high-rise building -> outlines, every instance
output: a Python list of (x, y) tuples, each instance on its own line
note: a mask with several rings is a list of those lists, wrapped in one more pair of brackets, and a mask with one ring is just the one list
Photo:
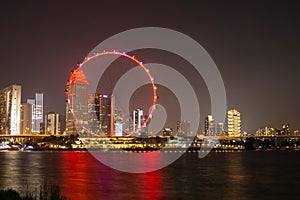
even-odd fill
[(66, 116), (65, 115), (61, 115), (60, 113), (59, 117), (60, 131), (61, 134), (63, 134), (66, 128)]
[(28, 99), (27, 102), (28, 103), (32, 105), (32, 128), (31, 132), (34, 133), (40, 133), (40, 124), (43, 123), (43, 93), (36, 93), (35, 95), (35, 99)]
[(100, 94), (89, 94), (88, 105), (88, 109), (89, 117), (88, 122), (89, 120), (89, 129), (94, 133), (99, 134), (100, 132)]
[(36, 93), (35, 96), (35, 122), (36, 132), (39, 132), (40, 130), (40, 124), (43, 123), (43, 116), (44, 118), (43, 109), (43, 93)]
[[(96, 134), (100, 134), (108, 136), (114, 136), (116, 132), (114, 132), (116, 127), (115, 122), (114, 101), (114, 96), (112, 95), (98, 94), (89, 94), (88, 105), (89, 120), (88, 118), (89, 127), (90, 131), (91, 131)], [(120, 130), (120, 128), (118, 125), (118, 130)]]
[(32, 130), (32, 104), (28, 103), (22, 103), (21, 106), (21, 114), (20, 121), (21, 119), (20, 126), (20, 133), (23, 134), (30, 134)]
[(181, 134), (185, 135), (187, 136), (191, 134), (190, 126), (191, 122), (187, 120), (182, 120), (180, 124), (180, 130)]
[[(40, 134), (45, 134), (46, 132), (45, 128), (46, 122), (45, 124), (46, 120), (45, 118), (43, 122), (43, 123), (40, 124)], [(45, 117), (46, 117), (46, 116), (45, 115)]]
[(100, 95), (99, 106), (99, 116), (100, 128), (103, 134), (107, 135), (108, 136), (114, 136), (114, 127), (115, 129), (114, 120), (114, 96), (112, 95)]
[(21, 112), (20, 108), (21, 104), (21, 86), (19, 85), (12, 85), (0, 91), (0, 134), (11, 135), (21, 134), (20, 133), (20, 116)]
[(215, 134), (215, 125), (214, 120), (212, 115), (208, 115), (205, 119), (205, 135), (210, 136), (216, 135)]
[(67, 94), (66, 117), (66, 128), (65, 132), (68, 134), (77, 134), (78, 132), (83, 133), (86, 131), (81, 127), (87, 126), (88, 124), (88, 82), (82, 70), (77, 69), (73, 71), (67, 83), (66, 94)]
[(50, 112), (52, 113), (48, 113), (45, 117), (45, 134), (60, 134), (60, 129), (59, 114), (57, 114)]
[(240, 136), (241, 134), (241, 121), (240, 112), (238, 110), (234, 109), (233, 110), (229, 110), (227, 113), (228, 125), (228, 135), (231, 136)]
[(181, 125), (180, 121), (177, 121), (176, 124), (176, 132), (179, 133), (180, 131), (180, 123)]
[(217, 124), (216, 133), (216, 135), (220, 136), (224, 136), (225, 134), (224, 127), (224, 123), (221, 122)]
[(137, 109), (133, 111), (133, 130), (134, 132), (140, 129), (141, 129), (143, 121), (143, 110), (141, 109)]
[(283, 135), (291, 135), (290, 124), (289, 123), (286, 123), (282, 124), (282, 125), (280, 133)]
[(145, 112), (141, 109), (137, 109), (133, 111), (132, 116), (132, 132), (137, 133), (138, 136), (145, 136), (145, 138), (148, 134), (148, 125), (150, 122), (148, 117), (149, 116), (143, 113)]
[(116, 122), (115, 125), (115, 136), (117, 137), (118, 136), (122, 136), (123, 134), (123, 124), (118, 122)]

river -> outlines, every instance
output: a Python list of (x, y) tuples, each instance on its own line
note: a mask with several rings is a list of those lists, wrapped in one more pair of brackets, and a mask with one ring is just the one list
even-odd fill
[(199, 159), (197, 153), (186, 153), (174, 163), (160, 170), (143, 174), (134, 174), (118, 171), (110, 168), (97, 161), (88, 151), (38, 152), (20, 152), (16, 151), (0, 152), (0, 189), (12, 188), (24, 194), (28, 185), (32, 191), (38, 190), (44, 182), (51, 182), (59, 185), (63, 194), (72, 200), (113, 199), (207, 199), (243, 199), (247, 200), (254, 199), (298, 199), (300, 194), (300, 151), (285, 150), (271, 151), (258, 151), (228, 152), (212, 152), (203, 159)]

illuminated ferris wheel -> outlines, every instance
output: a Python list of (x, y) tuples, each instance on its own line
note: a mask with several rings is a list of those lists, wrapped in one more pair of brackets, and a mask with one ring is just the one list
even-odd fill
[[(73, 71), (67, 83), (66, 95), (67, 109), (67, 118), (66, 131), (72, 133), (87, 133), (92, 136), (103, 137), (103, 131), (101, 130), (101, 126), (99, 127), (100, 133), (94, 129), (90, 128), (88, 116), (90, 111), (88, 107), (88, 100), (90, 94), (88, 94), (88, 86), (89, 82), (86, 77), (82, 69), (86, 64), (97, 58), (104, 56), (114, 55), (123, 57), (129, 59), (137, 64), (146, 74), (150, 82), (152, 90), (152, 98), (148, 116), (143, 120), (141, 127), (144, 127), (148, 125), (153, 115), (158, 98), (157, 93), (157, 87), (151, 74), (149, 69), (145, 67), (145, 65), (134, 56), (129, 55), (125, 52), (123, 53), (116, 51), (105, 51), (101, 53), (95, 53), (91, 56), (85, 58), (83, 62), (78, 65), (77, 69)], [(115, 118), (115, 108), (116, 107), (112, 106), (110, 116), (110, 131), (109, 136), (115, 136), (114, 130), (115, 124), (114, 116)], [(123, 135), (126, 137), (131, 136), (135, 133), (140, 132), (140, 127), (136, 129)], [(113, 98), (113, 93), (110, 97)], [(110, 104), (114, 106), (114, 103)]]

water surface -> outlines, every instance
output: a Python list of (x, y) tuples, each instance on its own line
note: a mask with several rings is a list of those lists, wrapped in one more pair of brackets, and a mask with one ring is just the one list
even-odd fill
[[(0, 152), (0, 189), (11, 188), (24, 193), (28, 184), (32, 190), (38, 190), (41, 184), (51, 181), (60, 185), (63, 194), (73, 200), (92, 199), (214, 199), (298, 199), (300, 194), (300, 151), (286, 151), (259, 151), (229, 152), (223, 153), (211, 152), (206, 158), (198, 159), (197, 153), (187, 153), (174, 163), (164, 169), (144, 174), (133, 174), (117, 171), (102, 164), (87, 152)], [(156, 158), (145, 162), (153, 162), (153, 160), (160, 160)]]

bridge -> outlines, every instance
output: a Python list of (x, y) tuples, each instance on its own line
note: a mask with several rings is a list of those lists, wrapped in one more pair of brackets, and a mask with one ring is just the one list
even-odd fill
[(271, 136), (257, 135), (239, 136), (205, 136), (199, 135), (201, 136), (197, 136), (197, 139), (201, 139), (222, 140), (232, 140), (247, 139), (251, 138), (260, 139), (268, 139), (283, 138), (287, 138), (285, 139), (292, 138), (300, 138), (300, 135), (277, 135)]
[[(218, 140), (239, 140), (252, 138), (259, 139), (270, 139), (281, 138), (285, 139), (292, 138), (300, 138), (300, 134), (298, 135), (277, 135), (271, 136), (257, 135), (237, 136), (208, 136), (200, 135), (196, 136), (197, 139)], [(63, 136), (66, 137), (70, 135), (54, 134), (55, 135), (47, 134), (26, 134), (8, 135), (0, 134), (0, 139), (3, 138), (41, 138), (54, 136), (55, 137), (59, 137)], [(124, 137), (86, 137), (88, 138), (93, 140), (93, 139), (97, 140), (98, 139), (103, 140), (121, 138), (125, 138), (129, 139), (135, 137), (128, 137), (122, 136)], [(159, 137), (160, 138), (165, 138), (167, 139), (173, 136), (149, 136), (149, 138)], [(186, 138), (194, 138), (194, 136), (186, 136)], [(178, 138), (176, 135), (174, 138)]]
[(40, 138), (54, 136), (58, 137), (60, 136), (64, 136), (62, 135), (57, 135), (41, 134), (24, 134), (10, 135), (6, 135), (0, 134), (0, 138), (32, 138), (30, 137), (35, 138)]

